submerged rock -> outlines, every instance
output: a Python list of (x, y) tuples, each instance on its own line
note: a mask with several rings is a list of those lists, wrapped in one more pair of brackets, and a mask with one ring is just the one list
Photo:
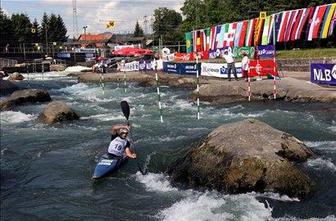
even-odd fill
[(79, 119), (79, 115), (76, 113), (62, 101), (54, 101), (50, 103), (44, 108), (44, 109), (40, 117), (45, 123), (50, 124), (56, 123), (58, 122), (75, 120)]
[(27, 89), (23, 90), (18, 90), (12, 93), (9, 97), (5, 99), (0, 101), (0, 110), (9, 110), (13, 108), (18, 105), (20, 105), (26, 103), (46, 102), (51, 100), (51, 98), (49, 94), (46, 90), (36, 89)]
[(183, 183), (192, 188), (204, 188), (233, 193), (242, 193), (252, 191), (264, 192), (269, 191), (285, 194), (291, 197), (307, 197), (313, 190), (313, 186), (312, 182), (308, 176), (302, 172), (295, 166), (295, 162), (301, 162), (312, 156), (313, 152), (298, 139), (282, 131), (275, 129), (264, 123), (254, 119), (249, 119), (238, 122), (224, 125), (217, 128), (208, 135), (198, 146), (191, 149), (183, 158), (176, 161), (167, 171), (173, 183)]
[(25, 77), (21, 74), (17, 72), (15, 72), (9, 76), (8, 80), (23, 80), (24, 78)]
[(4, 80), (0, 79), (0, 95), (7, 95), (19, 89), (19, 87), (17, 85), (10, 81), (6, 80)]

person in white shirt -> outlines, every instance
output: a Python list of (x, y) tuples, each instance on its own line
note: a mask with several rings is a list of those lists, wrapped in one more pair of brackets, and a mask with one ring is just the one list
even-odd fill
[(231, 71), (232, 71), (236, 80), (238, 81), (238, 78), (236, 73), (235, 62), (233, 56), (231, 52), (229, 54), (228, 50), (225, 50), (223, 56), (227, 64), (227, 70), (228, 76), (228, 80), (231, 81)]
[(248, 81), (248, 74), (249, 64), (249, 60), (247, 52), (243, 51), (242, 54), (243, 55), (242, 62), (242, 70), (243, 78), (245, 78), (245, 81)]

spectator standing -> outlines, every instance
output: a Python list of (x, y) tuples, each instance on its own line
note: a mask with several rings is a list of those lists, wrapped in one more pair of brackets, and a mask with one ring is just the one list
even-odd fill
[(248, 81), (248, 77), (249, 61), (248, 55), (245, 51), (241, 54), (243, 55), (242, 62), (242, 70), (243, 78), (245, 78), (245, 81)]
[(234, 55), (230, 52), (229, 54), (228, 50), (225, 50), (223, 56), (227, 64), (227, 70), (228, 76), (228, 80), (231, 81), (231, 71), (233, 71), (234, 76), (237, 81), (238, 81), (238, 78), (236, 73), (235, 62), (233, 56)]

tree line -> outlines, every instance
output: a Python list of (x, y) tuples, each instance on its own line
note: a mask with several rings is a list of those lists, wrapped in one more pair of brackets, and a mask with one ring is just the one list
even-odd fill
[(5, 46), (15, 47), (20, 46), (24, 43), (28, 48), (36, 43), (40, 43), (44, 44), (47, 42), (63, 42), (67, 41), (67, 30), (63, 20), (60, 15), (51, 14), (49, 15), (45, 13), (44, 14), (40, 23), (35, 19), (32, 23), (27, 15), (28, 14), (19, 13), (8, 16), (1, 10), (0, 13), (0, 46), (4, 47)]
[[(184, 41), (184, 33), (194, 30), (221, 24), (229, 23), (259, 17), (259, 11), (265, 11), (269, 14), (292, 9), (306, 8), (312, 6), (334, 3), (334, 0), (262, 0), (257, 0), (253, 1), (247, 0), (185, 0), (181, 10), (181, 14), (172, 9), (164, 8), (159, 8), (154, 11), (154, 16), (153, 31), (155, 43), (158, 44), (158, 38), (162, 37), (163, 43), (166, 44), (177, 44), (178, 41)], [(296, 45), (292, 45), (292, 47), (311, 47), (336, 45), (336, 36), (332, 36), (326, 40), (319, 40), (316, 42), (296, 42)]]

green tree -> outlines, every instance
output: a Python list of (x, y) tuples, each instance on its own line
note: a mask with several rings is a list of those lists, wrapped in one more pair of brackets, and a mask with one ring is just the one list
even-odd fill
[(158, 42), (158, 38), (162, 37), (164, 44), (176, 44), (178, 40), (179, 41), (183, 40), (184, 36), (184, 32), (181, 32), (180, 26), (182, 22), (182, 17), (179, 13), (174, 10), (170, 9), (163, 7), (165, 8), (161, 8), (155, 9), (154, 14), (153, 30), (156, 43)]
[(144, 36), (144, 32), (142, 28), (140, 26), (138, 22), (137, 20), (135, 27), (134, 34), (133, 33), (134, 37), (140, 37)]
[(67, 33), (67, 29), (61, 16), (59, 15), (58, 14), (57, 21), (57, 27), (56, 25), (57, 33), (58, 33), (57, 36), (57, 41), (60, 42), (66, 42), (68, 38)]
[(3, 47), (10, 43), (10, 45), (14, 42), (13, 35), (14, 37), (14, 32), (11, 20), (10, 19), (1, 9), (0, 11), (0, 46)]
[(44, 13), (42, 18), (41, 25), (40, 42), (41, 42), (45, 43), (47, 38), (48, 38), (49, 21), (49, 16), (45, 13)]
[(48, 27), (49, 27), (48, 30), (48, 41), (51, 42), (56, 42), (58, 39), (57, 21), (57, 16), (55, 14), (51, 14), (49, 18)]
[(39, 24), (35, 18), (34, 21), (32, 25), (32, 42), (36, 43), (40, 42), (40, 36), (41, 30)]
[(32, 25), (29, 18), (26, 14), (21, 14), (23, 13), (19, 14), (12, 14), (11, 19), (12, 24), (14, 32), (14, 36), (15, 40), (19, 43), (31, 43), (33, 35), (31, 31)]

